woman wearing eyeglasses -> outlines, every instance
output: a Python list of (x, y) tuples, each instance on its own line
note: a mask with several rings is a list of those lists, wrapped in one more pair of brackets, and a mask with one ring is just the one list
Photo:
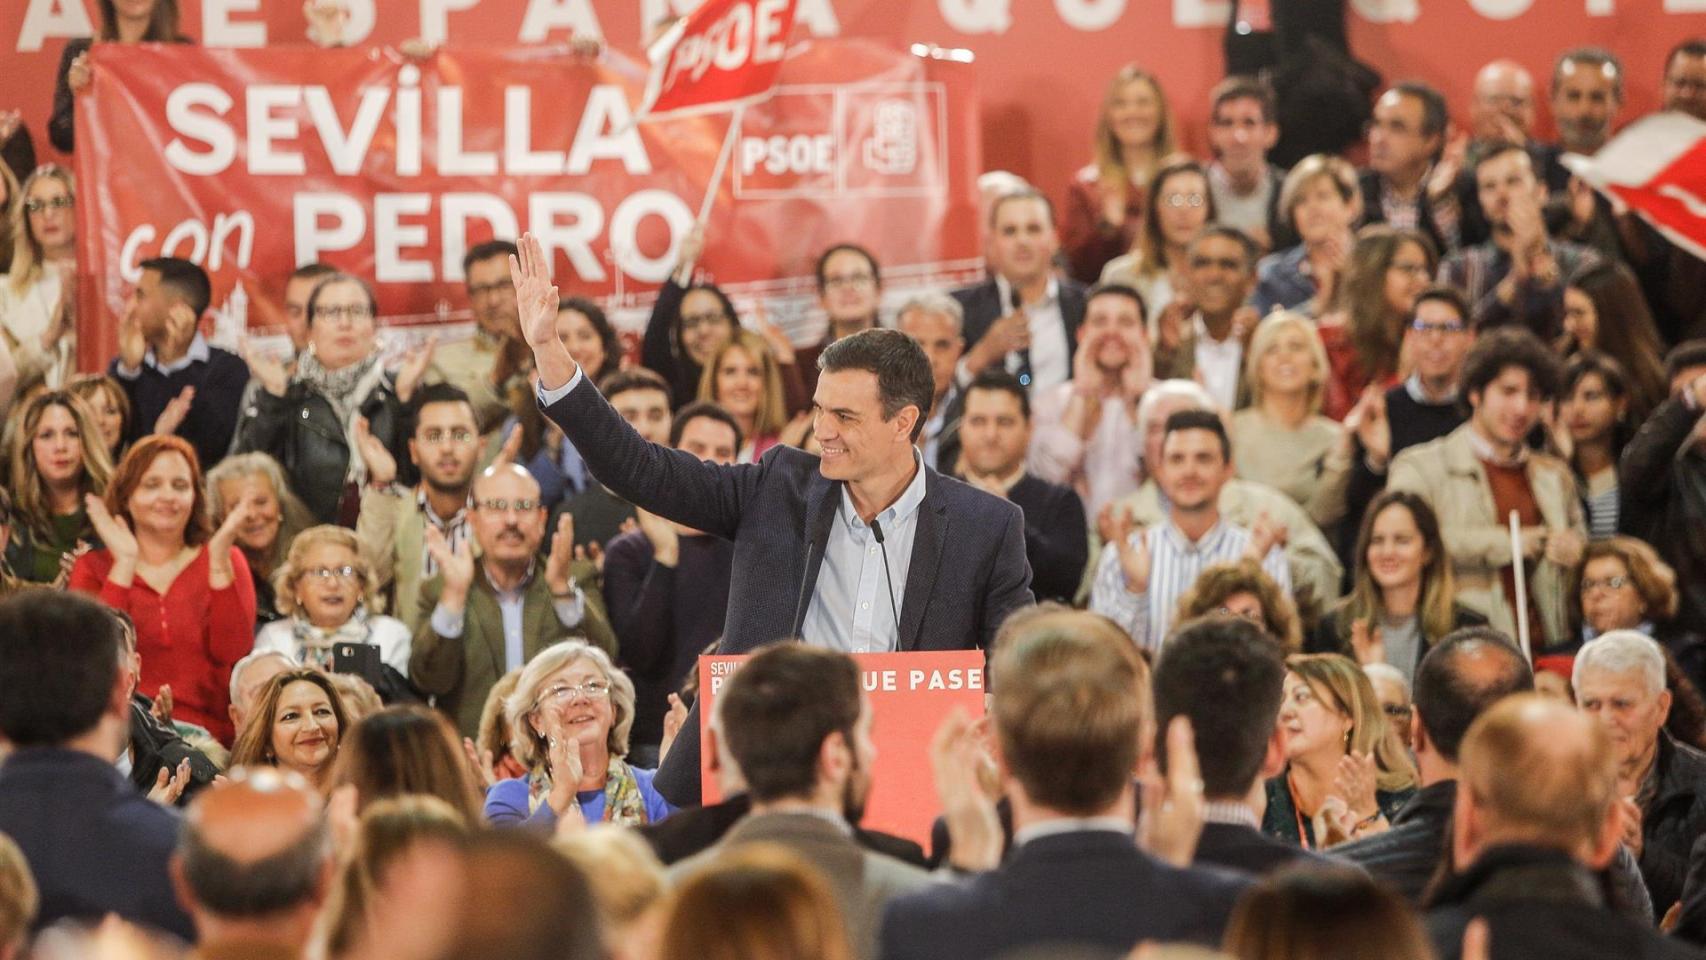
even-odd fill
[(1100, 282), (1130, 285), (1141, 293), (1152, 339), (1157, 333), (1158, 318), (1180, 289), (1174, 279), (1184, 273), (1190, 241), (1204, 226), (1215, 221), (1217, 213), (1205, 168), (1191, 157), (1174, 155), (1156, 171), (1148, 188), (1141, 229), (1130, 252), (1109, 261), (1100, 273)]
[(286, 618), (266, 625), (256, 634), (255, 652), (280, 652), (303, 664), (331, 672), (335, 663), (334, 646), (351, 643), (375, 646), (388, 683), (373, 683), (384, 699), (395, 700), (405, 687), (411, 648), (411, 633), (405, 624), (392, 617), (372, 613), (375, 585), (354, 532), (329, 524), (306, 529), (291, 542), (285, 561), (273, 576), (276, 604)]
[(57, 388), (71, 375), (75, 354), (74, 288), (76, 267), (75, 185), (70, 171), (53, 163), (36, 169), (21, 187), (22, 203), (14, 207), (12, 230), (15, 240), (11, 268), (0, 288), (0, 332), (17, 365), (21, 381), (40, 373), (50, 388)]
[(1416, 230), (1374, 225), (1360, 231), (1320, 319), (1320, 333), (1331, 371), (1322, 400), (1322, 413), (1335, 420), (1343, 420), (1369, 385), (1377, 385), (1383, 391), (1396, 384), (1403, 364), (1400, 358), (1415, 299), (1428, 287), (1437, 268), (1437, 253), (1426, 235)]
[(1589, 542), (1569, 584), (1570, 611), (1583, 642), (1613, 630), (1633, 629), (1654, 638), (1675, 656), (1685, 675), (1700, 689), (1706, 689), (1706, 641), (1675, 621), (1679, 601), (1675, 573), (1644, 540), (1620, 535)]
[(544, 830), (570, 829), (599, 821), (635, 826), (663, 819), (675, 810), (653, 788), (654, 771), (632, 767), (625, 762), (635, 710), (634, 686), (603, 651), (582, 641), (566, 641), (544, 649), (527, 664), (504, 709), (512, 731), (512, 754), (529, 770), (527, 776), (499, 781), (488, 790), (484, 813), (493, 825), (523, 825)]
[(311, 293), (307, 305), (309, 345), (299, 356), (292, 375), (275, 359), (251, 355), (248, 362), (260, 386), (239, 427), (238, 450), (267, 452), (283, 467), (289, 485), (318, 522), (353, 526), (359, 506), (359, 488), (367, 479), (366, 459), (359, 453), (362, 443), (381, 444), (398, 465), (408, 464), (406, 411), (397, 386), (382, 364), (377, 336), (375, 299), (367, 283), (351, 275), (336, 272), (326, 277)]
[(1270, 254), (1257, 265), (1258, 283), (1251, 302), (1262, 315), (1275, 308), (1298, 309), (1318, 317), (1332, 297), (1353, 245), (1352, 227), (1362, 215), (1362, 199), (1354, 167), (1340, 157), (1317, 154), (1303, 158), (1287, 175), (1280, 190), (1279, 211), (1301, 239), (1299, 245)]

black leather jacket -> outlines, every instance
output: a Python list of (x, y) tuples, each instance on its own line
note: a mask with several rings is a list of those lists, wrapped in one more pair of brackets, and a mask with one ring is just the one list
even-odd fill
[[(320, 523), (336, 523), (351, 455), (344, 424), (339, 421), (330, 401), (303, 381), (292, 382), (282, 398), (264, 389), (254, 389), (239, 426), (238, 452), (260, 451), (269, 454), (280, 464), (292, 489)], [(407, 447), (410, 430), (408, 411), (395, 394), (389, 377), (382, 378), (359, 405), (358, 414), (367, 418), (373, 435), (383, 441), (397, 462), (400, 482), (410, 482), (412, 478), (402, 475), (411, 467)]]

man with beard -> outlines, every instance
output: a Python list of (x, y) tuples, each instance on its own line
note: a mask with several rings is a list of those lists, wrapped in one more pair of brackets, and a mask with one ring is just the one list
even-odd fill
[(1686, 113), (1698, 119), (1706, 120), (1706, 38), (1693, 36), (1673, 48), (1667, 59), (1663, 83), (1663, 109)]
[(872, 714), (854, 661), (845, 654), (798, 644), (781, 644), (756, 654), (732, 676), (717, 698), (708, 740), (717, 766), (733, 765), (743, 773), (752, 800), (751, 812), (712, 847), (671, 867), (672, 877), (685, 877), (731, 849), (754, 843), (780, 844), (814, 865), (829, 882), (843, 913), (856, 957), (872, 957), (883, 910), (893, 897), (931, 885), (930, 876), (919, 868), (861, 847), (852, 837), (871, 787), (871, 767), (877, 752), (871, 737)]
[(545, 535), (546, 517), (537, 481), (521, 467), (506, 462), (486, 469), (474, 483), (467, 522), (480, 553), (477, 561), (468, 538), (453, 547), (435, 526), (425, 531), (426, 546), (440, 572), (421, 587), (409, 675), (416, 688), (435, 697), (435, 705), (453, 717), (464, 736), (477, 737), (483, 705), (493, 685), (508, 671), (518, 669), (544, 648), (571, 635), (585, 639), (614, 656), (618, 648), (589, 565), (583, 565), (582, 583), (571, 578), (572, 520), (562, 519), (548, 559), (540, 571), (538, 552)]
[(463, 266), (466, 288), (476, 329), (473, 337), (435, 350), (426, 380), (451, 384), (467, 394), (483, 432), (498, 426), (508, 412), (507, 396), (528, 367), (528, 351), (521, 337), (514, 289), (508, 270), (508, 258), (516, 252), (515, 243), (495, 239), (472, 247), (464, 257)]
[(1116, 499), (1136, 490), (1142, 466), (1142, 436), (1135, 428), (1136, 406), (1152, 380), (1153, 361), (1146, 323), (1146, 305), (1137, 290), (1117, 283), (1095, 286), (1087, 296), (1085, 320), (1078, 330), (1072, 381), (1033, 393), (1035, 427), (1030, 450), (1030, 468), (1043, 481), (1072, 486), (1092, 516)]
[(1559, 133), (1559, 143), (1548, 152), (1552, 163), (1563, 153), (1594, 154), (1610, 139), (1617, 115), (1624, 101), (1624, 73), (1618, 58), (1608, 50), (1594, 47), (1582, 47), (1565, 51), (1556, 61), (1550, 94), (1551, 108)]
[(1285, 593), (1291, 593), (1291, 574), (1280, 543), (1281, 532), (1264, 517), (1248, 530), (1223, 519), (1218, 505), (1222, 489), (1234, 476), (1229, 439), (1219, 415), (1205, 410), (1184, 410), (1166, 418), (1159, 462), (1153, 470), (1167, 505), (1165, 521), (1147, 530), (1134, 526), (1130, 514), (1120, 512), (1114, 521), (1114, 548), (1102, 550), (1089, 600), (1090, 610), (1108, 617), (1127, 631), (1139, 646), (1158, 652), (1171, 628), (1180, 597), (1209, 565), (1254, 559)]
[(1160, 314), (1154, 368), (1157, 379), (1198, 379), (1220, 409), (1236, 409), (1243, 379), (1244, 346), (1260, 317), (1245, 304), (1256, 284), (1257, 249), (1253, 241), (1234, 228), (1211, 224), (1197, 235), (1189, 245), (1182, 289)]
[(1071, 488), (1042, 479), (1026, 470), (1026, 453), (1032, 434), (1030, 398), (1015, 376), (1004, 370), (990, 368), (979, 375), (967, 390), (961, 430), (961, 472), (967, 483), (1017, 504), (1024, 513), (1026, 553), (1032, 572), (1032, 590), (1040, 602), (1050, 600), (1071, 604), (1080, 584), (1088, 556), (1087, 526), (1083, 503)]
[(437, 563), (425, 546), (425, 530), (435, 529), (453, 549), (467, 541), (471, 483), (478, 460), (480, 441), (472, 405), (464, 391), (447, 384), (429, 384), (418, 390), (412, 405), (413, 433), (409, 441), (410, 456), (423, 478), (414, 490), (396, 485), (397, 463), (383, 444), (358, 425), (359, 450), (365, 461), (371, 485), (364, 489), (357, 530), (379, 593), (389, 600), (387, 609), (413, 629), (419, 627), (417, 603), (422, 583), (438, 573)]

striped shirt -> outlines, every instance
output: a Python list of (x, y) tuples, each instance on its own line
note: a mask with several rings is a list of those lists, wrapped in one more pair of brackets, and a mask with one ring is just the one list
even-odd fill
[(1595, 540), (1609, 538), (1617, 533), (1619, 517), (1619, 487), (1614, 485), (1609, 488), (1596, 493), (1589, 492), (1585, 498), (1589, 524), (1589, 537)]
[[(1140, 543), (1136, 538), (1147, 536), (1151, 558), (1148, 590), (1140, 594), (1128, 590), (1117, 547), (1110, 545), (1102, 551), (1089, 599), (1089, 609), (1112, 619), (1128, 632), (1139, 646), (1158, 652), (1175, 618), (1180, 597), (1192, 586), (1204, 569), (1215, 564), (1237, 562), (1247, 550), (1251, 536), (1248, 530), (1221, 520), (1194, 544), (1169, 520), (1147, 531), (1135, 530), (1130, 534), (1132, 544)], [(1262, 568), (1277, 582), (1283, 594), (1291, 592), (1291, 577), (1282, 549), (1275, 545), (1262, 561)]]

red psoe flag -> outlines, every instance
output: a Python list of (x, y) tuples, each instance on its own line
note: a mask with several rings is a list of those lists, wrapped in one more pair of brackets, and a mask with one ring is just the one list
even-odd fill
[(1706, 122), (1679, 112), (1660, 112), (1637, 121), (1618, 134), (1591, 158), (1568, 155), (1563, 162), (1574, 172), (1621, 206), (1631, 209), (1671, 240), (1706, 260)]
[(708, 0), (672, 26), (648, 51), (653, 65), (637, 120), (642, 120), (725, 111), (767, 99), (775, 86), (795, 17), (795, 0)]

